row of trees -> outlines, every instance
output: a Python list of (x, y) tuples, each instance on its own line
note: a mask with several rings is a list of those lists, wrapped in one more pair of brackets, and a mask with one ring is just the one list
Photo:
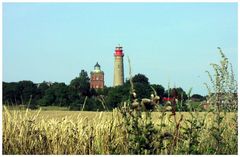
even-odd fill
[(36, 108), (39, 106), (67, 106), (71, 109), (76, 109), (76, 106), (81, 107), (81, 104), (83, 104), (85, 99), (89, 98), (85, 104), (86, 110), (94, 110), (96, 104), (94, 96), (96, 95), (96, 91), (90, 88), (90, 80), (86, 71), (82, 70), (78, 77), (77, 77), (71, 81), (70, 85), (66, 85), (65, 83), (60, 83), (54, 82), (56, 83), (45, 82), (45, 81), (39, 84), (36, 84), (31, 81), (27, 81), (13, 82), (9, 83), (3, 82), (3, 103), (11, 105), (26, 105), (32, 108)]
[[(9, 83), (3, 82), (3, 103), (9, 105), (25, 105), (33, 109), (39, 106), (63, 106), (68, 107), (72, 110), (90, 110), (94, 111), (99, 110), (111, 110), (111, 109), (119, 106), (121, 102), (128, 100), (130, 95), (129, 93), (130, 89), (130, 82), (128, 79), (122, 86), (112, 87), (104, 87), (103, 89), (95, 90), (90, 88), (90, 79), (86, 71), (82, 70), (79, 75), (79, 76), (72, 80), (68, 86), (64, 83), (53, 83), (43, 82), (39, 84), (36, 84), (31, 81), (25, 81), (15, 82)], [(171, 96), (171, 89), (165, 90), (162, 85), (154, 84), (150, 84), (148, 79), (145, 75), (141, 74), (136, 74), (132, 79), (137, 96), (138, 99), (145, 98), (149, 98), (153, 91), (151, 86), (155, 89), (160, 98), (167, 97)], [(187, 96), (185, 92), (182, 88), (176, 88), (179, 94), (179, 98), (186, 100)], [(202, 96), (198, 95), (194, 95), (197, 96)]]

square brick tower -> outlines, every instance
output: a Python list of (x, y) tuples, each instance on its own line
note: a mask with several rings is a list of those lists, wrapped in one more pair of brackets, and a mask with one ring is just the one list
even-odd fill
[(94, 70), (89, 74), (91, 75), (90, 82), (90, 88), (98, 89), (102, 89), (104, 86), (104, 73), (105, 72), (101, 71), (100, 65), (98, 63), (98, 61), (94, 67)]

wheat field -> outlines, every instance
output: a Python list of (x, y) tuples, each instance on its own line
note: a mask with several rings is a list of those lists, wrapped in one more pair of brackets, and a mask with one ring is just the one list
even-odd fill
[[(34, 111), (28, 110), (24, 111), (10, 110), (3, 108), (3, 154), (237, 154), (237, 124), (235, 123), (237, 114), (233, 112), (231, 113), (221, 113), (223, 120), (219, 127), (221, 134), (217, 138), (216, 129), (216, 115), (213, 113), (202, 112), (188, 113), (178, 113), (173, 117), (170, 112), (165, 113), (159, 112), (152, 112), (149, 118), (147, 113), (142, 112), (140, 118), (133, 117), (124, 117), (118, 109), (112, 111), (114, 112), (89, 112), (67, 111)], [(222, 137), (220, 144), (215, 139)], [(222, 147), (217, 149), (218, 145), (222, 145)]]

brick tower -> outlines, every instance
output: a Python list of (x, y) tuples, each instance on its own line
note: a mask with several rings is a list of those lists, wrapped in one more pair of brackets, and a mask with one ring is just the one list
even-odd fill
[(116, 86), (123, 85), (124, 81), (124, 72), (123, 59), (124, 55), (123, 52), (122, 47), (118, 46), (119, 47), (116, 47), (114, 55), (115, 60), (114, 63), (114, 79), (113, 84), (114, 88)]
[(90, 86), (90, 88), (98, 89), (102, 89), (104, 86), (104, 73), (105, 72), (101, 71), (100, 64), (99, 66), (98, 61), (94, 67), (94, 69), (91, 73)]

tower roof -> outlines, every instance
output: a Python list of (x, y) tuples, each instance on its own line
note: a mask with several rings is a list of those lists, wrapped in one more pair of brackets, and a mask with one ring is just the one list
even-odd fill
[(98, 61), (94, 67), (99, 67), (100, 69), (100, 64), (99, 66)]
[(96, 73), (102, 72), (101, 69), (100, 64), (99, 66), (98, 61), (94, 67), (94, 68), (93, 72)]

